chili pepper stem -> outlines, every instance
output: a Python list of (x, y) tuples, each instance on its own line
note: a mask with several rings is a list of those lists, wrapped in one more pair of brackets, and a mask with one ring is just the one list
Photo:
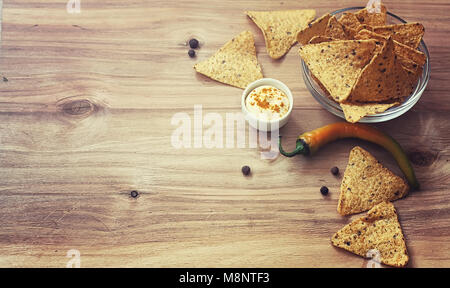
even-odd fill
[(305, 150), (306, 151), (305, 147), (300, 139), (297, 139), (296, 144), (296, 149), (291, 152), (285, 152), (283, 148), (282, 149), (281, 140), (282, 136), (279, 136), (279, 150), (281, 154), (287, 157), (292, 157), (298, 154), (305, 154)]

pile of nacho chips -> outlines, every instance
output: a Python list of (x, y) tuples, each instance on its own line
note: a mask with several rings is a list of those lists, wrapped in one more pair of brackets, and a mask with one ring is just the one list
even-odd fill
[(354, 13), (346, 12), (338, 19), (334, 16), (327, 14), (315, 20), (306, 28), (298, 32), (297, 41), (303, 45), (299, 51), (302, 58), (307, 65), (313, 78), (324, 91), (330, 99), (340, 104), (348, 122), (356, 122), (365, 116), (380, 113), (394, 106), (399, 105), (413, 92), (426, 61), (426, 55), (417, 49), (424, 34), (424, 26), (419, 23), (411, 23), (387, 25), (386, 20), (386, 7), (382, 3), (381, 6), (365, 8)]

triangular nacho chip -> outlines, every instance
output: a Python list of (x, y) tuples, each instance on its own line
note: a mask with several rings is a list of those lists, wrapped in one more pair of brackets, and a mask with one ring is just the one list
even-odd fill
[(365, 24), (361, 24), (361, 26), (360, 24), (356, 30), (356, 32), (358, 32), (362, 30), (366, 30), (373, 31), (373, 28), (370, 26)]
[[(426, 61), (426, 55), (423, 53), (406, 45), (405, 45), (394, 40), (394, 52), (397, 56), (402, 67), (407, 69), (407, 71), (410, 71), (416, 75), (420, 76), (422, 72), (423, 66)], [(390, 38), (388, 36), (384, 36), (364, 29), (360, 31), (355, 35), (355, 39), (365, 40), (370, 39), (375, 39), (381, 41), (386, 41)], [(416, 83), (418, 76), (416, 80), (413, 79), (412, 83)]]
[(411, 61), (405, 60), (402, 63), (402, 67), (403, 69), (407, 74), (408, 79), (410, 84), (412, 88), (413, 91), (416, 86), (417, 82), (421, 75), (423, 71), (423, 67), (419, 66), (415, 63)]
[(331, 38), (333, 37), (321, 36), (315, 36), (312, 38), (311, 39), (308, 44), (316, 44), (320, 43), (333, 41), (337, 39)]
[(373, 261), (379, 261), (384, 264), (396, 267), (404, 267), (408, 264), (409, 258), (407, 253), (407, 249), (404, 236), (399, 222), (396, 210), (393, 204), (388, 202), (382, 202), (370, 210), (367, 215), (356, 220), (345, 226), (332, 236), (331, 241), (333, 245), (365, 258), (373, 258)]
[[(374, 56), (370, 63), (364, 68), (351, 92), (351, 98), (347, 101), (354, 102), (375, 102), (386, 101), (406, 97), (410, 95), (414, 87), (410, 82), (407, 73), (402, 67), (394, 52), (394, 44), (391, 38), (384, 45), (383, 49), (378, 54)], [(369, 40), (359, 40), (362, 41), (371, 41)]]
[[(360, 29), (356, 35), (355, 34), (355, 39), (362, 40), (375, 39), (381, 41), (385, 41), (389, 40), (389, 36), (384, 36), (380, 34), (378, 34), (370, 30), (366, 29)], [(362, 28), (364, 27), (359, 27)]]
[(416, 63), (420, 66), (423, 66), (426, 62), (427, 59), (425, 54), (422, 52), (394, 40), (394, 49), (397, 56), (406, 59), (408, 59)]
[(355, 40), (367, 40), (372, 39), (377, 40), (377, 43), (382, 43), (382, 45), (378, 45), (375, 54), (377, 54), (381, 51), (385, 44), (389, 39), (389, 37), (386, 37), (375, 33), (370, 30), (366, 29), (371, 27), (367, 27), (363, 29), (362, 25), (358, 28), (361, 30), (358, 30), (356, 35), (354, 37)]
[(316, 14), (315, 10), (286, 10), (284, 11), (247, 11), (246, 13), (262, 31), (264, 36), (267, 50), (271, 58), (277, 59), (285, 55), (296, 42), (296, 36), (299, 31), (307, 27), (310, 22), (314, 19)]
[(384, 26), (374, 27), (373, 30), (375, 33), (380, 34), (386, 36), (392, 36), (393, 39), (401, 43), (411, 47), (415, 49), (419, 47), (420, 41), (421, 41), (425, 31), (425, 29), (423, 25), (419, 23), (406, 23), (402, 24), (397, 24)]
[(346, 121), (351, 123), (355, 123), (357, 122), (366, 116), (370, 115), (374, 115), (383, 112), (392, 107), (400, 104), (400, 102), (396, 102), (392, 103), (339, 103), (344, 113)]
[[(411, 60), (404, 58), (399, 58), (403, 68), (407, 70), (407, 71), (411, 71), (412, 73), (416, 75), (420, 75), (421, 74), (423, 70), (423, 66), (422, 66)], [(415, 82), (416, 81), (412, 82), (415, 83)]]
[(335, 16), (332, 16), (329, 20), (325, 31), (325, 35), (326, 37), (330, 37), (336, 39), (346, 40), (347, 38), (346, 34), (341, 23), (338, 22)]
[(328, 22), (331, 17), (331, 15), (330, 14), (326, 14), (311, 23), (305, 28), (297, 33), (296, 38), (299, 43), (303, 45), (305, 45), (315, 36), (319, 36), (324, 35)]
[(356, 146), (351, 151), (349, 157), (349, 161), (342, 180), (339, 200), (337, 210), (342, 215), (348, 215), (362, 212), (368, 210), (377, 204), (384, 201), (392, 201), (403, 197), (407, 195), (409, 187), (403, 179), (381, 165), (371, 154), (360, 147)]
[(361, 24), (357, 18), (354, 13), (349, 12), (345, 12), (340, 18), (339, 21), (343, 26), (348, 27), (353, 29), (357, 29), (360, 24)]
[(375, 40), (341, 40), (337, 41), (327, 42), (305, 45), (300, 48), (299, 52), (312, 74), (317, 77), (331, 95), (336, 102), (341, 102), (347, 99), (362, 70), (373, 57), (373, 52), (376, 47)]
[(194, 69), (198, 72), (220, 82), (244, 89), (250, 83), (263, 77), (260, 66), (256, 57), (256, 53), (253, 36), (250, 31), (244, 31), (236, 37), (228, 42), (221, 48), (210, 58), (194, 65)]
[(355, 15), (361, 24), (365, 24), (371, 26), (381, 26), (386, 24), (386, 22), (387, 14), (386, 16), (387, 11), (386, 7), (382, 4), (378, 7), (380, 11), (377, 11), (377, 7), (371, 7), (371, 9), (367, 8), (367, 7), (355, 13)]
[(355, 15), (355, 14), (349, 12), (345, 12), (340, 18), (338, 21), (343, 25), (343, 28), (347, 35), (348, 39), (353, 39), (354, 35), (356, 34), (357, 30), (361, 23), (359, 21)]

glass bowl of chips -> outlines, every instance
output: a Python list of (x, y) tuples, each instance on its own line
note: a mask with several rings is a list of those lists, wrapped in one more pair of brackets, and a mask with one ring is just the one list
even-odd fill
[[(358, 121), (361, 123), (373, 123), (384, 122), (398, 117), (410, 110), (418, 101), (423, 93), (428, 83), (430, 76), (429, 53), (426, 45), (422, 39), (419, 46), (418, 50), (424, 53), (427, 59), (423, 67), (423, 70), (413, 91), (400, 105), (392, 107), (383, 112), (372, 115), (368, 115)], [(301, 59), (302, 73), (304, 81), (308, 89), (316, 100), (326, 109), (333, 114), (341, 118), (345, 119), (344, 112), (339, 104), (328, 97), (327, 94), (311, 73), (304, 61)], [(387, 11), (386, 25), (395, 24), (407, 23), (406, 21), (394, 14)], [(346, 12), (356, 12), (365, 7), (351, 7), (338, 10), (329, 14), (336, 16), (338, 19)]]

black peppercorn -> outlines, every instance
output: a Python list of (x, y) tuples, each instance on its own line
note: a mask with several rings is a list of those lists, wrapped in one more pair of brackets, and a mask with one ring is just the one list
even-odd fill
[(328, 194), (329, 190), (326, 186), (322, 186), (320, 189), (321, 194), (325, 196), (326, 195)]
[(199, 44), (198, 40), (196, 39), (193, 39), (189, 40), (189, 46), (193, 49), (198, 48)]
[(194, 50), (192, 49), (191, 48), (188, 52), (188, 54), (191, 58), (195, 57), (196, 54)]
[(246, 176), (248, 176), (250, 174), (251, 170), (249, 166), (243, 166), (242, 169), (242, 173)]
[(339, 173), (339, 168), (335, 166), (336, 167), (332, 167), (330, 171), (333, 175), (338, 175)]

